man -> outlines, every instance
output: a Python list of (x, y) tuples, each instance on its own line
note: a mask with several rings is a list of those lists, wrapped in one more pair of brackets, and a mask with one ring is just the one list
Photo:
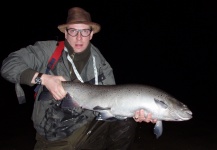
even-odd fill
[[(61, 102), (65, 97), (67, 93), (62, 86), (61, 81), (80, 80), (79, 82), (83, 82), (91, 84), (95, 84), (108, 85), (115, 84), (115, 81), (112, 68), (100, 52), (90, 41), (93, 37), (94, 34), (100, 31), (100, 25), (91, 21), (91, 15), (80, 7), (75, 7), (68, 10), (67, 24), (58, 25), (58, 29), (65, 34), (64, 49), (60, 58), (54, 69), (49, 71), (47, 74), (45, 72), (47, 68), (47, 63), (56, 48), (58, 41), (40, 41), (19, 50), (11, 53), (3, 62), (1, 70), (1, 75), (7, 80), (16, 84), (16, 90), (19, 98), (22, 98), (22, 90), (20, 84), (25, 84), (31, 86), (37, 84), (42, 85), (38, 91), (34, 105), (32, 118), (36, 132), (36, 138), (37, 142), (34, 149), (56, 149), (60, 150), (77, 149), (113, 149), (128, 149), (134, 138), (136, 125), (136, 122), (153, 122), (157, 121), (152, 119), (150, 114), (145, 118), (143, 110), (138, 110), (135, 114), (134, 120), (130, 119), (112, 122), (98, 121), (95, 120), (97, 113), (79, 108), (64, 109), (60, 107)], [(48, 95), (46, 101), (42, 95)]]

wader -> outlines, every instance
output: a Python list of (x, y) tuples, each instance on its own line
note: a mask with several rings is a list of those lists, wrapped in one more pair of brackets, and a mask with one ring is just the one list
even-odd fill
[(134, 140), (136, 128), (137, 123), (131, 118), (124, 120), (112, 121), (114, 122), (97, 121), (95, 120), (88, 124), (87, 124), (73, 132), (73, 134), (64, 139), (55, 141), (48, 141), (44, 139), (44, 138), (37, 134), (36, 133), (36, 138), (37, 142), (35, 146), (34, 150), (129, 150), (130, 147)]

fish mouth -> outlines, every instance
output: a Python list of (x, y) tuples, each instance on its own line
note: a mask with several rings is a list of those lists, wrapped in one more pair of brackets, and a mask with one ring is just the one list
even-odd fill
[(177, 121), (182, 121), (189, 120), (193, 117), (192, 114), (193, 114), (192, 111), (188, 110), (184, 111), (184, 112), (180, 114), (178, 112), (177, 116), (180, 118), (177, 118)]

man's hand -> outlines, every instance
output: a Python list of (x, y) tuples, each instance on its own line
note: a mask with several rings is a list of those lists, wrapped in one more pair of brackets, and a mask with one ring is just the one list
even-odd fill
[(144, 110), (142, 109), (137, 111), (136, 110), (134, 117), (133, 117), (136, 122), (145, 122), (149, 123), (150, 122), (155, 123), (158, 121), (156, 119), (152, 119), (152, 115), (150, 113), (146, 115), (145, 114)]
[(64, 98), (67, 93), (64, 89), (62, 85), (61, 81), (67, 81), (61, 76), (55, 76), (51, 75), (43, 74), (41, 78), (42, 80), (42, 85), (46, 86), (46, 87), (50, 92), (52, 95), (56, 100), (60, 100)]

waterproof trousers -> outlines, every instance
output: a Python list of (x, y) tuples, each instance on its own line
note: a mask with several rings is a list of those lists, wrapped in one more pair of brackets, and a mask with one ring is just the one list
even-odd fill
[(131, 145), (134, 141), (137, 123), (131, 118), (130, 119), (114, 121), (112, 122), (98, 121), (94, 120), (94, 121), (80, 128), (74, 132), (73, 133), (73, 134), (66, 138), (61, 140), (55, 141), (48, 141), (44, 139), (44, 138), (37, 134), (36, 135), (36, 139), (37, 141), (34, 150), (129, 150), (131, 146)]

